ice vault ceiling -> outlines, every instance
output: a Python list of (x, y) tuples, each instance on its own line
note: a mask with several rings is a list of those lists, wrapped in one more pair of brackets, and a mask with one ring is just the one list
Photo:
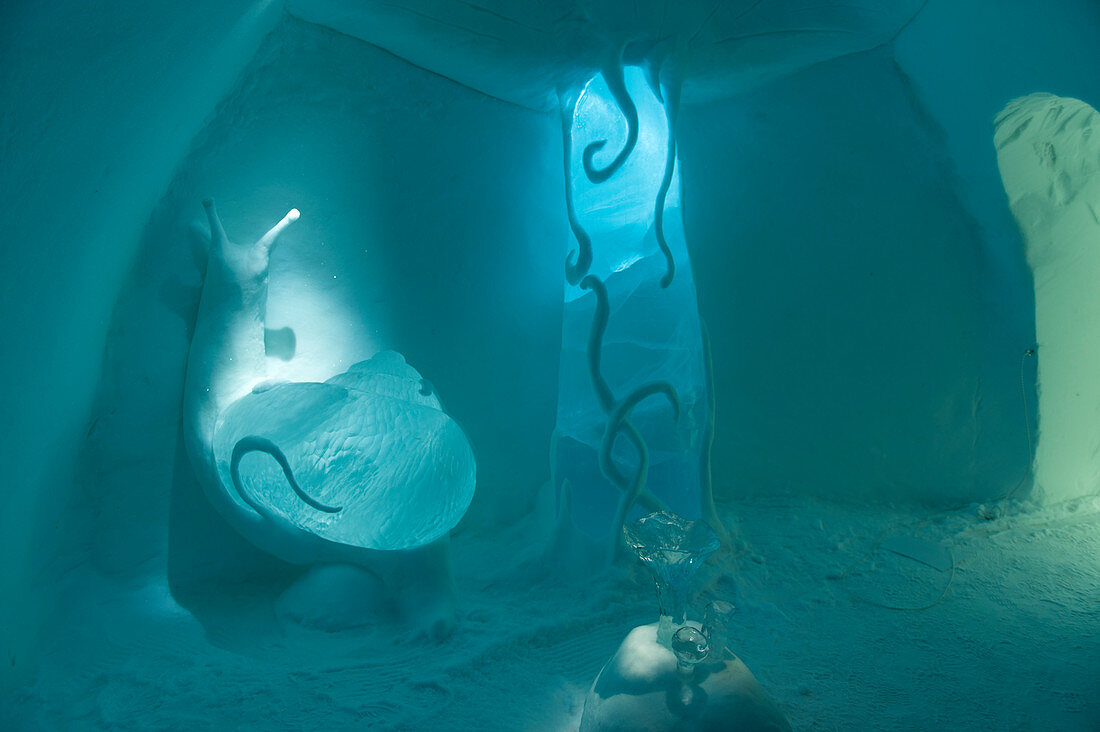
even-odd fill
[(288, 0), (287, 8), (293, 15), (369, 42), (422, 67), (493, 96), (535, 109), (550, 109), (557, 105), (555, 90), (581, 84), (595, 71), (614, 63), (675, 58), (684, 78), (684, 102), (722, 97), (758, 83), (828, 59), (872, 48), (893, 38), (919, 11), (925, 0), (850, 0), (844, 3), (814, 0), (453, 0)]

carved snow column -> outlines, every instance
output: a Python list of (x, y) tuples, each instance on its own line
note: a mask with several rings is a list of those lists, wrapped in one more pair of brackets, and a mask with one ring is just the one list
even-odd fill
[(566, 201), (574, 237), (567, 254), (557, 422), (552, 457), (559, 515), (570, 531), (606, 548), (609, 557), (619, 550), (622, 525), (628, 520), (661, 509), (716, 524), (709, 482), (709, 447), (713, 424), (706, 354), (683, 229), (675, 137), (680, 85), (667, 70), (624, 67), (618, 57), (578, 93), (561, 95)]
[(994, 137), (1000, 170), (1011, 209), (1019, 225), (1034, 278), (1039, 391), (1039, 437), (1034, 461), (1035, 493), (1050, 502), (1096, 494), (1100, 487), (1100, 114), (1083, 101), (1046, 94), (1034, 94), (1010, 102), (997, 117)]

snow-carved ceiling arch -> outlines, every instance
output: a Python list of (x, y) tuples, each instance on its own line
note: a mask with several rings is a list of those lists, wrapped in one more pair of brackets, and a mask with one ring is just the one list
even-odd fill
[(822, 61), (873, 48), (892, 39), (921, 9), (925, 0), (854, 0), (844, 3), (821, 0), (733, 0), (552, 0), (518, 3), (507, 0), (288, 0), (287, 8), (294, 16), (365, 40), (415, 64), (490, 95), (530, 108), (551, 110), (557, 106), (556, 89), (580, 87), (595, 71), (622, 60), (635, 63), (659, 55), (675, 54), (684, 78), (684, 101), (688, 103), (725, 96)]

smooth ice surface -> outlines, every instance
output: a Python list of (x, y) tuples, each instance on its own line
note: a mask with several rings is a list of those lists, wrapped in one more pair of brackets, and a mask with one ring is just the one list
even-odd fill
[(699, 663), (710, 655), (707, 636), (700, 630), (692, 626), (684, 625), (673, 634), (671, 648), (678, 661), (681, 671), (690, 672)]
[[(592, 273), (606, 284), (610, 312), (600, 351), (601, 372), (617, 401), (649, 383), (666, 380), (675, 389), (681, 409), (678, 421), (665, 397), (643, 399), (629, 415), (646, 442), (649, 458), (647, 489), (678, 513), (697, 518), (702, 511), (699, 459), (707, 413), (705, 365), (691, 264), (682, 226), (678, 165), (674, 169), (664, 208), (664, 232), (677, 269), (669, 287), (660, 286), (668, 270), (665, 257), (657, 245), (655, 210), (670, 141), (665, 111), (639, 67), (625, 69), (626, 87), (638, 110), (638, 143), (622, 167), (605, 182), (594, 183), (587, 178), (582, 161), (585, 148), (595, 141), (608, 140), (593, 160), (597, 168), (608, 164), (627, 139), (627, 125), (602, 76), (592, 79), (578, 99), (571, 124), (572, 151), (568, 177), (579, 222), (592, 240)], [(597, 461), (608, 418), (593, 386), (588, 353), (597, 297), (592, 291), (565, 281), (554, 464), (557, 483), (568, 480), (572, 488), (571, 513), (575, 527), (593, 539), (605, 538), (613, 528), (622, 491), (603, 474)], [(634, 447), (621, 435), (613, 445), (612, 458), (624, 474), (632, 478), (639, 459)], [(564, 252), (574, 252), (578, 242), (568, 238)]]
[(1005, 191), (1025, 241), (1028, 262), (1034, 273), (1039, 391), (1039, 435), (1034, 464), (1036, 489), (1050, 501), (1095, 494), (1100, 486), (1100, 368), (1100, 140), (1100, 116), (1092, 106), (1080, 100), (1042, 93), (1017, 99), (1008, 104), (996, 120), (995, 142)]
[[(1033, 363), (1020, 361), (1032, 338), (1025, 323), (1002, 327), (1005, 308), (990, 297), (1003, 284), (990, 266), (989, 247), (1016, 247), (1015, 241), (985, 243), (980, 221), (969, 210), (939, 128), (888, 47), (821, 64), (732, 100), (686, 110), (682, 116), (680, 153), (684, 174), (685, 227), (689, 234), (701, 315), (711, 336), (717, 400), (714, 476), (717, 493), (788, 489), (848, 500), (969, 501), (1004, 494), (1028, 471), (1023, 399), (1033, 397)], [(975, 121), (988, 131), (983, 143), (991, 148), (990, 116)], [(1028, 295), (1017, 289), (1013, 302)]]
[(215, 435), (214, 450), (223, 484), (232, 492), (229, 460), (238, 441), (253, 434), (261, 435), (282, 447), (298, 482), (312, 498), (339, 511), (319, 511), (294, 494), (278, 464), (268, 456), (257, 452), (241, 461), (242, 486), (249, 496), (297, 527), (342, 544), (382, 550), (406, 549), (427, 544), (445, 535), (458, 523), (474, 495), (475, 463), (470, 446), (458, 425), (445, 413), (419, 373), (394, 352), (384, 352), (323, 383), (286, 383), (258, 389), (234, 403), (224, 414)]
[(0, 442), (10, 481), (25, 488), (9, 494), (0, 515), (2, 554), (21, 558), (0, 565), (0, 593), (25, 599), (1, 609), (0, 635), (8, 662), (0, 665), (0, 674), (23, 673), (31, 659), (30, 650), (53, 605), (51, 583), (38, 584), (48, 554), (85, 533), (80, 509), (58, 511), (81, 503), (74, 458), (86, 444), (102, 356), (111, 336), (112, 313), (140, 245), (142, 228), (194, 138), (219, 100), (234, 87), (237, 75), (280, 19), (280, 4), (267, 0), (201, 0), (187, 5), (154, 7), (141, 0), (122, 0), (109, 7), (61, 3), (47, 5), (5, 4), (0, 14), (0, 88), (5, 110), (0, 126), (0, 227), (4, 232), (4, 285), (0, 290), (2, 342), (22, 356), (4, 359), (3, 400), (10, 436)]

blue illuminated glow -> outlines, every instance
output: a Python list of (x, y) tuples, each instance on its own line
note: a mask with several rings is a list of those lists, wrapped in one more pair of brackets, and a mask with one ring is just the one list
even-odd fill
[[(664, 172), (669, 140), (669, 129), (664, 107), (650, 86), (643, 71), (637, 67), (627, 67), (624, 74), (627, 88), (637, 109), (639, 124), (638, 139), (635, 149), (620, 169), (604, 183), (592, 183), (583, 169), (583, 151), (592, 142), (607, 139), (606, 144), (595, 155), (593, 161), (597, 167), (609, 164), (627, 140), (627, 125), (601, 74), (588, 81), (573, 111), (571, 177), (573, 198), (579, 221), (594, 241), (594, 260), (590, 272), (602, 278), (659, 253), (655, 238), (648, 234), (654, 223), (654, 208)], [(666, 227), (679, 219), (680, 193), (678, 165), (666, 199)], [(584, 291), (573, 286), (567, 297), (579, 297)], [(686, 258), (686, 250), (681, 246), (677, 255)]]
[(573, 235), (566, 264), (555, 467), (559, 487), (568, 483), (573, 525), (592, 538), (616, 537), (625, 520), (666, 505), (680, 515), (696, 518), (704, 514), (700, 466), (709, 416), (701, 334), (694, 287), (682, 225), (679, 171), (674, 154), (675, 102), (669, 110), (661, 99), (675, 99), (675, 91), (658, 96), (643, 69), (627, 66), (618, 98), (602, 74), (589, 81), (571, 108), (563, 101), (567, 198)]

